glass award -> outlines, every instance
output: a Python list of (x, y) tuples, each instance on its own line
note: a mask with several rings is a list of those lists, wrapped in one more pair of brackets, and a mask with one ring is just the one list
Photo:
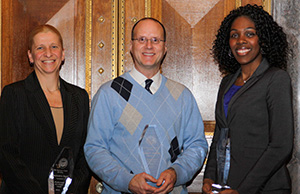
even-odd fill
[(220, 132), (219, 138), (216, 149), (217, 155), (217, 165), (218, 179), (218, 183), (220, 184), (215, 184), (215, 186), (213, 186), (213, 191), (217, 191), (214, 193), (217, 193), (222, 190), (230, 188), (230, 187), (226, 185), (228, 177), (230, 165), (230, 143), (229, 132), (229, 128), (222, 128)]
[(48, 181), (48, 188), (49, 194), (65, 194), (68, 190), (68, 188), (72, 181), (74, 166), (73, 156), (71, 148), (67, 147), (64, 147), (56, 159), (50, 170)]
[[(141, 137), (139, 141), (139, 147), (140, 157), (141, 159), (146, 173), (149, 174), (155, 178), (158, 178), (160, 174), (159, 169), (160, 169), (160, 165), (162, 154), (162, 150), (161, 143), (155, 129), (156, 129), (156, 125), (146, 125)], [(153, 186), (157, 186), (155, 184), (147, 183)]]

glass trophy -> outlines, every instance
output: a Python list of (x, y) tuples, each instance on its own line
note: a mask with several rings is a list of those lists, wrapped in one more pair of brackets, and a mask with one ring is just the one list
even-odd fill
[[(139, 150), (141, 159), (146, 173), (149, 174), (155, 178), (158, 178), (160, 174), (159, 169), (160, 169), (160, 165), (162, 154), (162, 150), (161, 144), (155, 129), (157, 127), (154, 125), (146, 125), (139, 141)], [(147, 183), (151, 185), (153, 186), (157, 186), (156, 185), (149, 182)]]
[(216, 191), (213, 193), (217, 193), (222, 190), (230, 188), (230, 187), (226, 185), (227, 182), (230, 165), (230, 143), (229, 132), (229, 128), (222, 128), (220, 132), (219, 138), (216, 149), (217, 155), (217, 165), (218, 179), (218, 183), (220, 184), (214, 184), (213, 187), (213, 191)]
[(68, 190), (68, 188), (72, 181), (72, 178), (74, 166), (73, 156), (71, 148), (67, 147), (64, 147), (56, 159), (50, 170), (48, 181), (48, 188), (49, 194), (65, 194)]

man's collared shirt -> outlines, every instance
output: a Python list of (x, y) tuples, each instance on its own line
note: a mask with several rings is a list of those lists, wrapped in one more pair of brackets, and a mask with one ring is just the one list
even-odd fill
[[(148, 78), (138, 71), (133, 64), (133, 67), (131, 71), (130, 70), (130, 74), (136, 82), (140, 84), (143, 87), (145, 87), (145, 80), (148, 79)], [(155, 94), (159, 88), (161, 83), (161, 75), (159, 71), (151, 78), (153, 81), (153, 82), (150, 87), (152, 94)]]

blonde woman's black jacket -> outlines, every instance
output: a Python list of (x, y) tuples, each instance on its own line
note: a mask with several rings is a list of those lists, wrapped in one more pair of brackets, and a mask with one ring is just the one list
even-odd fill
[(64, 128), (60, 146), (57, 142), (56, 131), (54, 122), (49, 105), (36, 76), (35, 72), (32, 72), (25, 80), (14, 83), (5, 87), (2, 92), (0, 103), (0, 170), (3, 176), (3, 183), (0, 193), (3, 194), (19, 193), (26, 194), (44, 194), (48, 193), (48, 178), (51, 167), (63, 147), (70, 147), (73, 153), (75, 166), (73, 180), (68, 193), (87, 193), (90, 180), (90, 172), (84, 156), (83, 149), (87, 131), (87, 125), (89, 110), (89, 99), (86, 91), (68, 83), (60, 78), (60, 89), (63, 103), (64, 119)]
[(228, 185), (242, 194), (252, 194), (268, 192), (278, 190), (287, 190), (291, 188), (291, 180), (286, 166), (290, 158), (293, 145), (293, 123), (292, 100), (292, 91), (290, 78), (287, 72), (275, 67), (270, 67), (266, 59), (263, 60), (250, 79), (239, 90), (232, 98), (228, 107), (228, 115), (226, 119), (223, 106), (224, 95), (235, 81), (240, 74), (240, 70), (234, 74), (224, 77), (220, 85), (217, 101), (215, 114), (216, 118), (216, 126), (207, 164), (204, 177), (217, 181), (216, 152), (216, 144), (219, 137), (221, 128), (229, 128), (231, 152), (230, 161), (230, 167), (228, 179)]

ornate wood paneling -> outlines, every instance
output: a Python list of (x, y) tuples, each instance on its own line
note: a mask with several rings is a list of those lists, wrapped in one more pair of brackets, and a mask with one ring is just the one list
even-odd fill
[(33, 0), (6, 0), (2, 2), (2, 29), (6, 29), (2, 31), (2, 54), (1, 59), (2, 65), (1, 80), (1, 84), (2, 88), (5, 85), (18, 80), (23, 79), (30, 73), (32, 69), (29, 66), (27, 58), (27, 44), (28, 34), (36, 25), (44, 23), (48, 21), (68, 0), (49, 0), (45, 1)]
[(241, 3), (239, 3), (243, 6), (247, 4), (255, 4), (262, 5), (262, 4), (264, 0), (240, 0)]
[(240, 5), (244, 5), (243, 6), (247, 4), (253, 4), (262, 5), (266, 11), (269, 11), (267, 12), (271, 13), (271, 6), (272, 0), (236, 0), (240, 2)]
[(118, 67), (118, 75), (125, 73), (123, 72), (124, 68), (125, 60), (124, 62), (125, 56), (125, 32), (126, 34), (125, 27), (125, 11), (126, 9), (125, 0), (120, 0), (119, 3), (118, 8), (119, 12), (118, 23), (119, 24), (118, 27), (118, 63), (116, 64)]
[(85, 15), (86, 7), (86, 3), (85, 5), (86, 0), (73, 0), (75, 1), (75, 5), (74, 12), (75, 10), (74, 27), (74, 37), (67, 37), (69, 38), (73, 38), (74, 44), (73, 50), (75, 54), (74, 53), (75, 66), (74, 68), (73, 83), (83, 88), (85, 88), (85, 74), (86, 70), (85, 65), (86, 58), (85, 57), (85, 51), (86, 47), (85, 42), (85, 31), (86, 31), (85, 27), (86, 21)]
[(151, 0), (152, 4), (151, 2), (151, 17), (158, 19), (160, 21), (162, 21), (162, 14), (163, 16), (162, 7), (162, 0)]
[[(86, 0), (86, 25), (85, 30), (86, 28), (85, 35), (85, 60), (86, 58), (85, 65), (85, 88), (90, 97), (91, 95), (91, 82), (92, 78), (91, 75), (92, 67), (91, 69), (92, 63), (92, 55), (91, 57), (92, 49), (92, 0)], [(100, 16), (100, 22), (104, 22), (105, 21), (103, 17), (101, 18)]]
[(105, 82), (111, 79), (116, 75), (117, 71), (117, 50), (116, 50), (118, 42), (117, 36), (118, 22), (118, 12), (116, 4), (119, 1), (115, 0), (92, 0), (92, 20), (91, 57), (91, 98), (96, 92), (100, 86)]
[(125, 5), (125, 16), (124, 20), (125, 22), (125, 26), (124, 43), (123, 41), (124, 47), (124, 61), (123, 68), (120, 72), (120, 74), (121, 74), (128, 71), (132, 68), (133, 62), (130, 53), (129, 47), (131, 40), (131, 30), (136, 21), (144, 17), (145, 17), (146, 13), (151, 14), (146, 10), (149, 9), (149, 1), (141, 0), (137, 1), (133, 0), (126, 0)]
[[(203, 2), (199, 0), (197, 4), (195, 1), (180, 1), (164, 0), (162, 8), (162, 20), (165, 25), (167, 32), (167, 41), (168, 53), (162, 68), (163, 74), (172, 79), (184, 84), (191, 90), (195, 97), (204, 120), (214, 120), (214, 108), (218, 87), (221, 77), (217, 66), (210, 55), (210, 51), (212, 47), (212, 43), (215, 38), (215, 35), (225, 15), (231, 10), (235, 8), (235, 4), (224, 1), (212, 0)], [(183, 3), (193, 5), (185, 7)]]
[(84, 79), (85, 71), (84, 49), (85, 45), (84, 39), (85, 25), (84, 13), (85, 9), (85, 1), (81, 0), (70, 0), (64, 4), (46, 23), (50, 24), (56, 27), (60, 32), (63, 38), (64, 42), (65, 53), (66, 57), (65, 62), (61, 69), (60, 74), (65, 80), (69, 82), (79, 86), (83, 88), (85, 87)]

